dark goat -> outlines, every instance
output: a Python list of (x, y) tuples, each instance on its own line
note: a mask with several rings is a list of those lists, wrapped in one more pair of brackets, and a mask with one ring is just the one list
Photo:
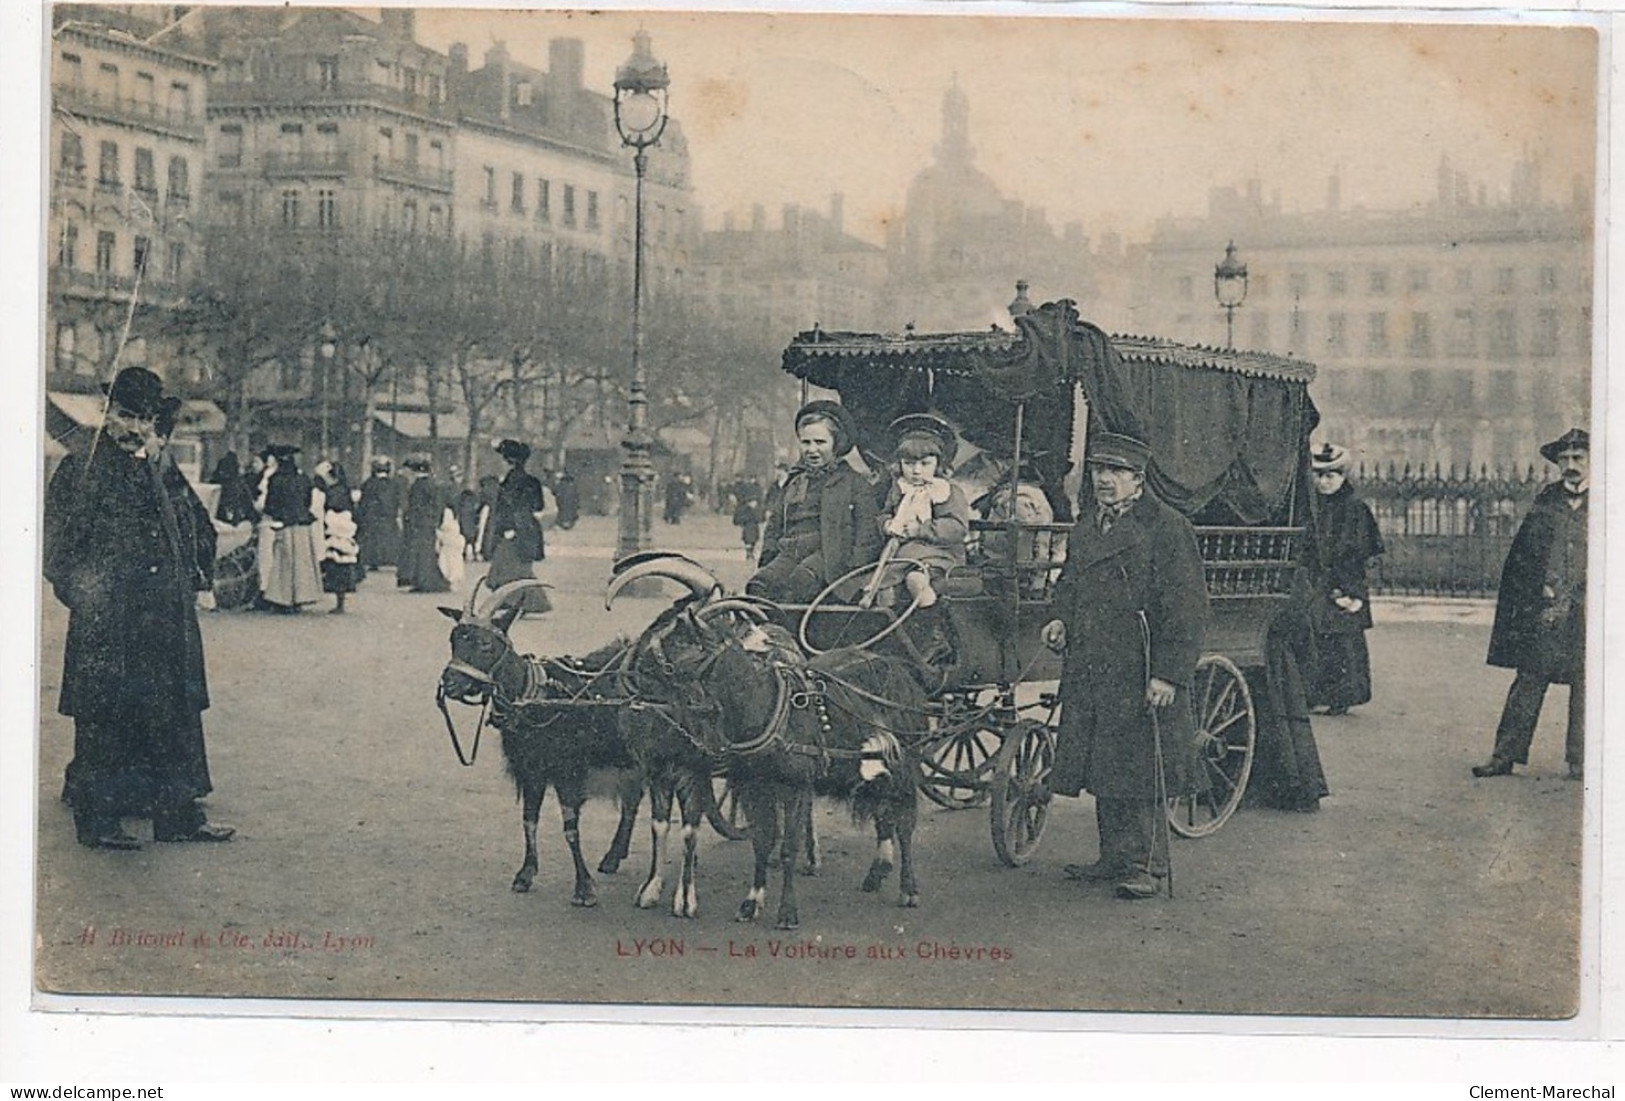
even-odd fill
[(662, 680), (672, 699), (671, 719), (689, 740), (723, 762), (749, 822), (755, 858), (752, 889), (738, 911), (739, 920), (755, 920), (765, 904), (767, 869), (776, 844), (784, 877), (777, 926), (792, 929), (799, 924), (793, 865), (804, 839), (813, 794), (846, 797), (858, 818), (874, 818), (878, 849), (862, 888), (877, 891), (898, 860), (901, 906), (919, 905), (911, 848), (922, 772), (915, 748), (928, 734), (927, 698), (911, 662), (862, 650), (843, 649), (808, 660), (757, 625), (738, 630), (738, 618), (760, 619), (760, 611), (741, 599), (699, 599), (706, 574), (689, 577), (698, 602), (671, 619), (654, 646), (642, 643), (635, 661), (652, 652), (659, 657), (648, 678)]
[(492, 703), (492, 723), (501, 733), (504, 760), (523, 804), (524, 860), (511, 885), (514, 892), (529, 892), (538, 868), (537, 825), (546, 788), (551, 783), (561, 804), (564, 834), (575, 866), (574, 905), (591, 906), (597, 902), (594, 884), (581, 853), (579, 823), (590, 773), (603, 769), (623, 770), (619, 787), (620, 819), (614, 839), (597, 870), (613, 874), (627, 854), (643, 785), (620, 728), (617, 707), (602, 703), (615, 680), (604, 671), (625, 652), (626, 642), (613, 643), (580, 659), (541, 659), (516, 653), (507, 632), (518, 610), (512, 599), (537, 582), (523, 580), (501, 587), (476, 613), (477, 585), (464, 609), (439, 609), (456, 622), (450, 638), (452, 657), (440, 676), (443, 697), (469, 704)]

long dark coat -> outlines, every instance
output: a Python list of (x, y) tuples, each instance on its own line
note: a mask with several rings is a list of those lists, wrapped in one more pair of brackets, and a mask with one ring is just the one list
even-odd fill
[[(1346, 481), (1336, 493), (1314, 498), (1311, 553), (1309, 565), (1314, 590), (1311, 607), (1311, 619), (1317, 633), (1346, 633), (1364, 631), (1372, 626), (1366, 569), (1368, 561), (1386, 553), (1373, 513)], [(1362, 601), (1360, 612), (1345, 612), (1333, 604), (1334, 592)]]
[(395, 476), (374, 474), (363, 483), (355, 514), (361, 564), (371, 567), (394, 565), (399, 561), (402, 535), (401, 518), (404, 502), (404, 488), (400, 479)]
[[(1571, 511), (1567, 492), (1559, 482), (1542, 489), (1516, 534), (1503, 568), (1487, 661), (1489, 665), (1535, 672), (1553, 683), (1570, 684), (1583, 665), (1585, 642), (1585, 566), (1588, 502)], [(1549, 560), (1565, 533), (1576, 543), (1569, 549), (1576, 565), (1569, 590), (1548, 599), (1543, 594)], [(1543, 623), (1543, 612), (1552, 619)]]
[(450, 589), (450, 582), (440, 570), (436, 546), (436, 534), (450, 500), (449, 488), (434, 480), (431, 475), (424, 474), (415, 478), (407, 492), (406, 503), (403, 515), (403, 534), (402, 551), (397, 573), (397, 584), (425, 592), (444, 592)]
[[(828, 583), (857, 567), (878, 560), (882, 539), (878, 521), (879, 505), (874, 487), (855, 470), (843, 463), (837, 463), (823, 481), (820, 502), (820, 522), (821, 554), (825, 572), (821, 580)], [(795, 467), (784, 485), (772, 490), (764, 506), (761, 549), (758, 561), (764, 567), (776, 557), (785, 531), (785, 496), (797, 479), (807, 477), (805, 471)]]
[(119, 813), (145, 813), (154, 808), (170, 808), (209, 793), (211, 786), (200, 717), (209, 702), (201, 636), (195, 612), (195, 594), (211, 584), (216, 535), (207, 510), (173, 463), (150, 463), (121, 451), (106, 435), (98, 435), (90, 454), (65, 457), (46, 491), (43, 558), (45, 576), (70, 611), (58, 711), (75, 718), (75, 755), (67, 777), (75, 800), (84, 799)]
[(1201, 653), (1209, 608), (1198, 543), (1188, 520), (1146, 492), (1102, 536), (1091, 517), (1078, 521), (1051, 609), (1066, 625), (1067, 645), (1060, 688), (1062, 712), (1051, 789), (1072, 796), (1085, 788), (1098, 797), (1143, 800), (1156, 798), (1153, 727), (1145, 697), (1147, 673), (1139, 612), (1144, 612), (1151, 636), (1149, 674), (1176, 686), (1175, 702), (1157, 712), (1168, 795), (1179, 795), (1198, 789), (1190, 695), (1196, 663)]

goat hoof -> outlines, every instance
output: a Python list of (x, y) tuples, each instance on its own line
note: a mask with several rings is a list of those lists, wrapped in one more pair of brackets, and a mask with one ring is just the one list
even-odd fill
[(815, 877), (819, 875), (820, 867), (818, 864), (809, 863), (804, 865), (800, 868), (800, 872), (803, 876), (810, 877)]
[(620, 859), (607, 856), (603, 858), (598, 866), (597, 871), (602, 874), (616, 874), (620, 865)]
[(736, 917), (736, 922), (748, 923), (756, 920), (759, 910), (757, 903), (753, 900), (747, 899), (740, 904)]
[(892, 864), (876, 861), (871, 866), (863, 882), (861, 890), (870, 893), (878, 891), (892, 870)]
[(902, 894), (898, 905), (903, 908), (918, 908), (920, 904), (920, 899), (918, 893)]
[(596, 894), (589, 894), (584, 896), (580, 895), (572, 897), (572, 905), (581, 908), (589, 908), (596, 907), (598, 903), (598, 899)]
[(792, 912), (788, 914), (781, 914), (776, 924), (776, 929), (788, 931), (799, 928), (799, 918), (797, 912)]
[(515, 893), (527, 893), (531, 891), (533, 880), (532, 876), (521, 873), (520, 875), (516, 876), (511, 885), (511, 890)]
[(658, 905), (663, 891), (663, 881), (658, 877), (647, 882), (636, 895), (635, 904), (639, 909), (649, 909)]

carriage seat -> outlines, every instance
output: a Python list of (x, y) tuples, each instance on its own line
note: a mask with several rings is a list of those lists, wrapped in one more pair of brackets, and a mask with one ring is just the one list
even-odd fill
[(950, 599), (967, 599), (982, 596), (985, 591), (982, 570), (978, 566), (955, 566), (949, 569), (943, 584), (941, 595)]

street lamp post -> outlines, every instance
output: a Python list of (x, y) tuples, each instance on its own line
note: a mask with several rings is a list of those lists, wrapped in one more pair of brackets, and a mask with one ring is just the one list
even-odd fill
[(319, 334), (320, 338), (319, 350), (322, 363), (321, 377), (318, 381), (319, 395), (320, 449), (319, 460), (328, 458), (330, 453), (330, 415), (329, 382), (333, 362), (337, 352), (337, 334), (330, 322), (324, 322)]
[(1246, 264), (1237, 259), (1235, 245), (1233, 240), (1227, 244), (1224, 258), (1214, 269), (1214, 289), (1216, 298), (1221, 308), (1225, 310), (1227, 326), (1227, 348), (1234, 348), (1233, 329), (1234, 311), (1244, 303), (1248, 287), (1248, 273)]
[(665, 65), (653, 58), (647, 31), (636, 32), (632, 56), (618, 68), (614, 85), (614, 121), (622, 143), (634, 151), (635, 184), (632, 325), (632, 367), (628, 403), (628, 432), (622, 443), (623, 454), (617, 559), (648, 548), (652, 517), (653, 470), (650, 455), (652, 441), (648, 430), (646, 380), (642, 356), (641, 318), (643, 290), (644, 207), (643, 193), (648, 149), (658, 143), (667, 122), (669, 77)]

